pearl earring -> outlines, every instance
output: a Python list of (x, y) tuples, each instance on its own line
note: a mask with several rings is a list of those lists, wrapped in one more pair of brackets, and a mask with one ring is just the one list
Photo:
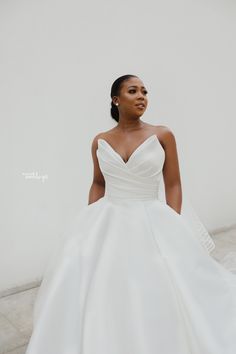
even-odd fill
[(117, 106), (120, 104), (116, 103), (116, 107)]

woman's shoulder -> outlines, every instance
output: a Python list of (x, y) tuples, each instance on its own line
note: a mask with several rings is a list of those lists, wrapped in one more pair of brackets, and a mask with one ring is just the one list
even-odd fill
[(172, 129), (170, 127), (163, 125), (155, 125), (156, 128), (158, 132), (165, 133), (173, 133)]
[(152, 126), (154, 127), (154, 131), (155, 131), (160, 134), (165, 135), (169, 135), (173, 134), (174, 135), (172, 128), (168, 127), (170, 126), (162, 125), (154, 125), (156, 126)]
[(92, 145), (96, 145), (95, 146), (98, 144), (98, 140), (101, 139), (106, 139), (112, 136), (113, 132), (113, 129), (110, 129), (110, 130), (97, 133), (93, 138), (92, 141)]
[(175, 136), (173, 131), (172, 128), (169, 127), (164, 125), (156, 125), (155, 128), (156, 128), (156, 132), (157, 136), (160, 141), (164, 146), (168, 144), (175, 144)]

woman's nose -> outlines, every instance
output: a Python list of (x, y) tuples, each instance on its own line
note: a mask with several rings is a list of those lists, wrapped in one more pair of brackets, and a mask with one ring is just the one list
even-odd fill
[(140, 92), (138, 94), (138, 98), (144, 98), (145, 97), (144, 93)]

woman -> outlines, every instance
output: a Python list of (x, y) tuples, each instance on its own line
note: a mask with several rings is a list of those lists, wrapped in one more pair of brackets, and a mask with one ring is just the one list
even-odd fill
[[(111, 115), (118, 123), (116, 127), (95, 137), (92, 144), (92, 153), (94, 165), (94, 173), (93, 182), (89, 194), (89, 203), (79, 213), (66, 238), (56, 251), (44, 275), (34, 308), (34, 327), (26, 354), (212, 354), (236, 354), (236, 277), (222, 266), (208, 254), (192, 228), (181, 215), (182, 197), (182, 190), (175, 138), (171, 130), (164, 126), (153, 126), (140, 120), (147, 106), (147, 91), (141, 80), (133, 75), (124, 75), (113, 83), (111, 93), (112, 100)], [(160, 184), (163, 175), (166, 203), (159, 199)]]
[[(118, 122), (117, 126), (106, 133), (98, 134), (93, 142), (92, 148), (93, 158), (95, 168), (94, 173), (94, 179), (89, 197), (89, 203), (93, 202), (100, 198), (104, 193), (105, 189), (105, 182), (96, 157), (96, 152), (99, 138), (104, 138), (123, 159), (127, 164), (134, 151), (151, 135), (156, 135), (165, 151), (165, 163), (163, 169), (163, 174), (165, 182), (165, 190), (168, 204), (180, 214), (181, 208), (182, 195), (181, 188), (180, 176), (175, 139), (173, 133), (166, 126), (154, 126), (141, 121), (140, 118), (146, 109), (148, 103), (147, 96), (147, 91), (139, 78), (130, 76), (126, 81), (123, 77), (113, 85), (112, 96), (112, 105), (111, 114)], [(117, 89), (121, 85), (118, 96)]]

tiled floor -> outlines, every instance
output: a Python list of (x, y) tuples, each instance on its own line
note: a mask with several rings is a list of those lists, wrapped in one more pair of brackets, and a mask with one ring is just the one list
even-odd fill
[[(38, 287), (18, 293), (0, 298), (0, 354), (6, 353), (11, 354), (25, 354), (27, 345), (32, 329), (32, 314), (34, 301), (37, 294)], [(236, 229), (235, 229), (213, 235), (212, 236), (215, 242), (216, 247), (212, 253), (212, 256), (226, 267), (236, 273)]]
[(24, 354), (26, 349), (27, 344), (31, 333), (32, 327), (32, 315), (33, 305), (38, 288), (34, 288), (32, 289), (15, 294), (0, 298), (0, 353), (17, 354)]

